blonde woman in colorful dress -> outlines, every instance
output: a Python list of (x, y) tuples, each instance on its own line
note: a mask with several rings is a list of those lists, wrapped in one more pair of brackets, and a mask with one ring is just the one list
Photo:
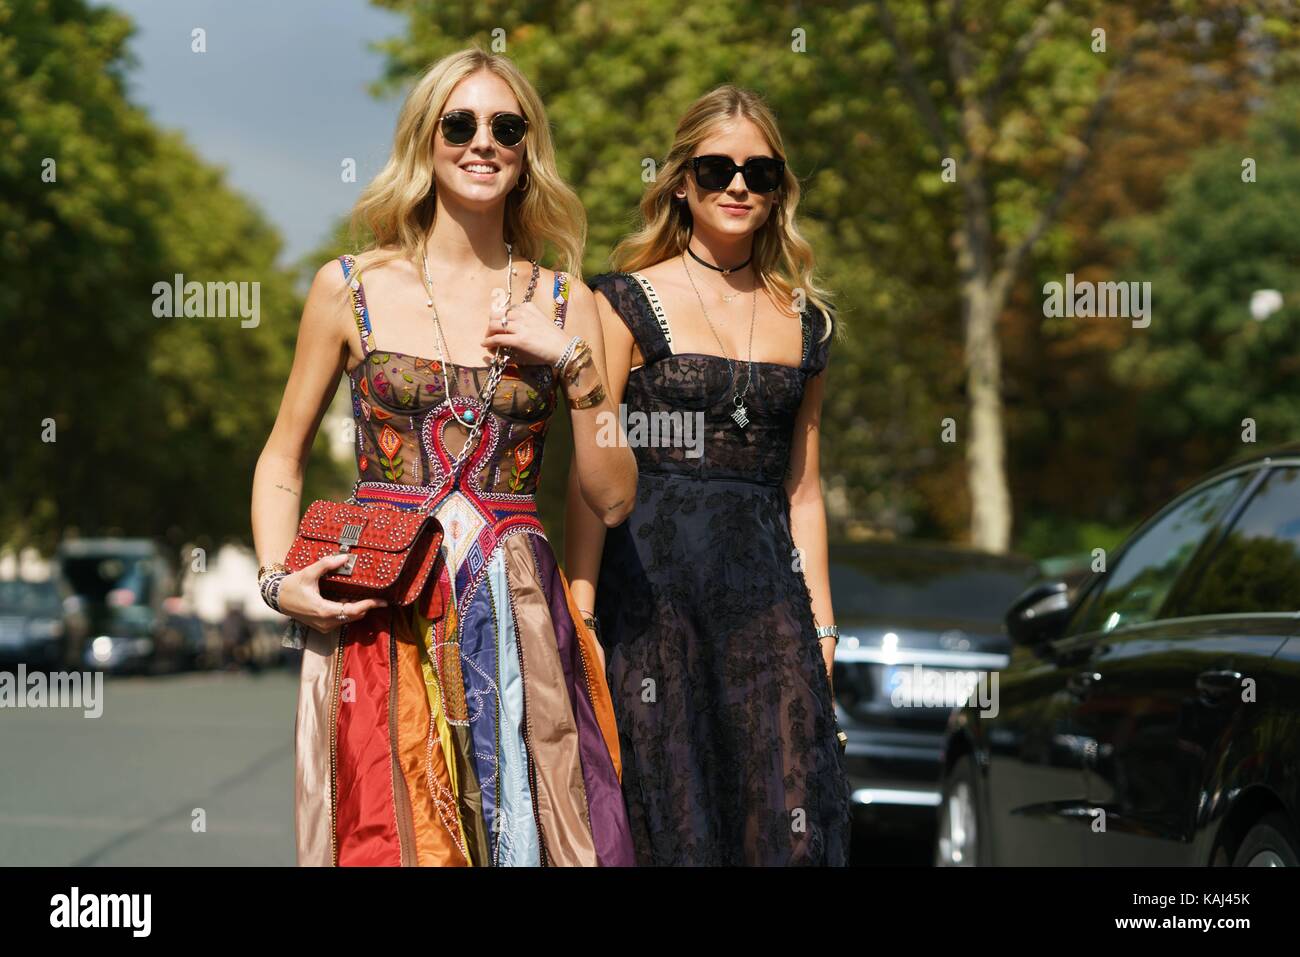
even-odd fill
[[(621, 736), (624, 788), (638, 863), (668, 865), (842, 865), (847, 861), (850, 819), (848, 783), (835, 719), (830, 679), (836, 634), (827, 569), (827, 537), (819, 467), (820, 413), (832, 334), (831, 311), (813, 278), (813, 252), (794, 225), (799, 193), (772, 113), (756, 94), (726, 85), (697, 100), (680, 121), (669, 155), (640, 204), (644, 225), (614, 250), (616, 270), (591, 280), (604, 325), (611, 390), (626, 406), (627, 433), (640, 465), (638, 501), (627, 521), (611, 528), (589, 507), (576, 469), (570, 485), (566, 564), (579, 605), (599, 631)], [(639, 421), (679, 423), (653, 444), (637, 440)]]
[[(629, 450), (597, 444), (597, 415), (613, 408), (606, 394), (603, 338), (592, 295), (577, 279), (585, 236), (585, 215), (575, 195), (558, 176), (546, 115), (536, 91), (507, 58), (470, 49), (438, 61), (418, 80), (402, 107), (391, 158), (357, 203), (353, 222), (375, 237), (368, 249), (321, 267), (308, 295), (289, 382), (253, 482), (252, 519), (265, 596), (300, 625), (305, 645), (296, 728), (296, 825), (299, 863), (325, 865), (624, 865), (632, 863), (616, 727), (594, 637), (584, 624), (537, 516), (535, 498), (549, 424), (563, 391), (569, 409), (583, 501), (606, 524), (622, 522), (635, 497), (636, 465)], [(320, 595), (318, 578), (344, 559), (334, 555), (291, 575), (279, 566), (296, 534), (305, 461), (341, 374), (348, 380), (356, 429), (357, 501), (417, 504), (430, 494), (445, 535), (442, 574), (412, 606), (330, 601)], [(549, 243), (560, 270), (541, 269), (535, 261)], [(498, 382), (489, 372), (498, 350), (509, 350)], [(476, 436), (458, 471), (452, 467), (471, 434)]]

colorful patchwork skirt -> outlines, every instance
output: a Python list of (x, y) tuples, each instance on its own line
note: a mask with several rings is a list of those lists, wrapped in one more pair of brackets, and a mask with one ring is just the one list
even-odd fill
[(623, 866), (635, 863), (622, 793), (618, 732), (594, 637), (584, 624), (534, 510), (516, 511), (487, 520), (455, 493), (435, 510), (446, 531), (441, 575), (412, 606), (380, 608), (329, 633), (307, 631), (295, 731), (296, 759), (295, 814), (298, 860), (300, 865), (483, 866)]

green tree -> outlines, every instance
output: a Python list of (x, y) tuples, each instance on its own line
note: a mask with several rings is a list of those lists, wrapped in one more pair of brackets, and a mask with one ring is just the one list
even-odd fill
[[(0, 244), (6, 268), (0, 287), (0, 318), (7, 354), (1, 453), (5, 495), (0, 500), (0, 523), (7, 543), (51, 547), (64, 531), (160, 536), (175, 542), (247, 539), (252, 468), (269, 431), (289, 367), (300, 305), (290, 274), (275, 266), (280, 240), (256, 209), (227, 185), (223, 173), (201, 161), (178, 135), (161, 131), (124, 94), (131, 21), (111, 9), (76, 0), (0, 0), (0, 198)], [(155, 283), (171, 283), (177, 273), (187, 281), (260, 283), (260, 323), (246, 328), (239, 318), (161, 318), (154, 316)], [(312, 476), (316, 487), (342, 479), (326, 466)]]
[(873, 7), (878, 28), (864, 80), (896, 84), (905, 93), (906, 115), (883, 114), (901, 132), (921, 131), (927, 140), (923, 163), (936, 171), (945, 164), (958, 196), (941, 198), (955, 251), (960, 289), (968, 420), (965, 445), (973, 543), (1000, 552), (1011, 540), (1012, 506), (1006, 467), (1002, 350), (999, 321), (1029, 257), (1040, 241), (1060, 241), (1058, 226), (1068, 197), (1088, 170), (1117, 112), (1112, 108), (1116, 92), (1153, 57), (1174, 55), (1211, 75), (1261, 31), (1282, 46), (1292, 63), (1296, 36), (1296, 10), (1285, 4), (1256, 4), (1255, 11), (1276, 11), (1263, 25), (1238, 4), (1216, 0), (1147, 0), (1119, 5), (1101, 0), (1033, 5), (981, 0), (923, 3), (919, 0), (875, 0)]
[[(718, 83), (733, 82), (762, 91), (779, 115), (792, 166), (806, 187), (800, 213), (837, 300), (847, 334), (836, 344), (826, 404), (823, 453), (832, 517), (856, 516), (903, 533), (958, 534), (965, 525), (974, 543), (1000, 551), (1009, 543), (1013, 513), (1006, 470), (1002, 322), (1034, 254), (1065, 263), (1077, 234), (1063, 226), (1078, 189), (1135, 112), (1115, 107), (1126, 90), (1138, 93), (1160, 63), (1177, 62), (1196, 83), (1163, 85), (1167, 109), (1184, 110), (1182, 97), (1221, 89), (1259, 90), (1255, 75), (1294, 70), (1297, 13), (1284, 3), (1168, 0), (1007, 3), (996, 0), (903, 0), (805, 5), (720, 1), (681, 6), (650, 0), (604, 5), (588, 2), (492, 2), (450, 6), (426, 0), (375, 0), (409, 16), (409, 33), (388, 43), (387, 89), (400, 85), (441, 55), (472, 42), (505, 50), (542, 90), (556, 135), (563, 173), (577, 186), (592, 219), (588, 271), (602, 269), (608, 251), (633, 222), (646, 161), (663, 157), (676, 120), (695, 97)], [(940, 443), (937, 430), (945, 417), (958, 422), (958, 443)], [(1175, 167), (1188, 146), (1176, 138), (1168, 148)], [(1038, 475), (1032, 466), (1018, 481), (1032, 486)]]
[[(1113, 227), (1114, 242), (1132, 251), (1131, 273), (1151, 282), (1153, 309), (1151, 325), (1130, 335), (1113, 357), (1113, 375), (1134, 397), (1131, 413), (1144, 447), (1162, 450), (1149, 467), (1146, 480), (1170, 491), (1184, 480), (1250, 450), (1246, 419), (1254, 423), (1253, 440), (1267, 446), (1300, 438), (1300, 313), (1300, 239), (1294, 226), (1300, 216), (1300, 85), (1279, 90), (1269, 108), (1255, 117), (1244, 139), (1204, 150), (1171, 187), (1167, 205), (1156, 213), (1127, 220)], [(1281, 307), (1258, 319), (1251, 314), (1252, 299), (1260, 289), (1281, 293)], [(1246, 165), (1253, 162), (1253, 181)]]
[[(922, 423), (937, 421), (936, 398), (960, 390), (960, 350), (949, 332), (954, 282), (944, 234), (926, 205), (903, 201), (918, 185), (913, 146), (879, 136), (874, 91), (864, 81), (864, 56), (870, 40), (870, 16), (861, 6), (754, 4), (725, 0), (682, 6), (651, 0), (603, 4), (588, 2), (441, 4), (423, 0), (376, 0), (377, 4), (408, 14), (409, 31), (385, 45), (390, 67), (380, 90), (397, 89), (439, 57), (473, 43), (510, 54), (541, 91), (556, 138), (561, 171), (578, 190), (591, 218), (586, 273), (607, 269), (609, 251), (634, 223), (647, 161), (662, 161), (678, 118), (695, 98), (723, 81), (761, 91), (779, 116), (791, 163), (805, 190), (799, 218), (817, 251), (826, 283), (835, 291), (842, 334), (834, 346), (825, 414), (824, 470), (831, 490), (832, 517), (869, 516), (873, 523), (911, 532), (917, 515), (923, 532), (929, 503), (925, 481), (936, 457)], [(561, 441), (548, 445), (542, 498), (555, 515), (567, 466)]]

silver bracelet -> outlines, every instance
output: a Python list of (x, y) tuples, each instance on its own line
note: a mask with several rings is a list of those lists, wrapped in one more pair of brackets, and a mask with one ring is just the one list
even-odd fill
[(561, 372), (571, 357), (574, 350), (582, 340), (582, 336), (574, 336), (569, 342), (560, 357), (554, 364), (557, 373)]
[(819, 640), (825, 638), (831, 638), (838, 642), (839, 638), (839, 633), (837, 625), (834, 624), (825, 626), (816, 626), (816, 635)]

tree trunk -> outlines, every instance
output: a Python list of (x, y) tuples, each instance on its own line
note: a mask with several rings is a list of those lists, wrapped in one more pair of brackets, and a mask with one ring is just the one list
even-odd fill
[(975, 547), (998, 553), (1007, 552), (1010, 543), (1011, 507), (1005, 465), (1005, 442), (1001, 393), (1001, 353), (996, 324), (1001, 307), (1000, 299), (987, 276), (976, 274), (963, 284), (963, 304), (968, 401), (970, 417), (967, 445), (968, 487), (971, 505), (971, 540)]

